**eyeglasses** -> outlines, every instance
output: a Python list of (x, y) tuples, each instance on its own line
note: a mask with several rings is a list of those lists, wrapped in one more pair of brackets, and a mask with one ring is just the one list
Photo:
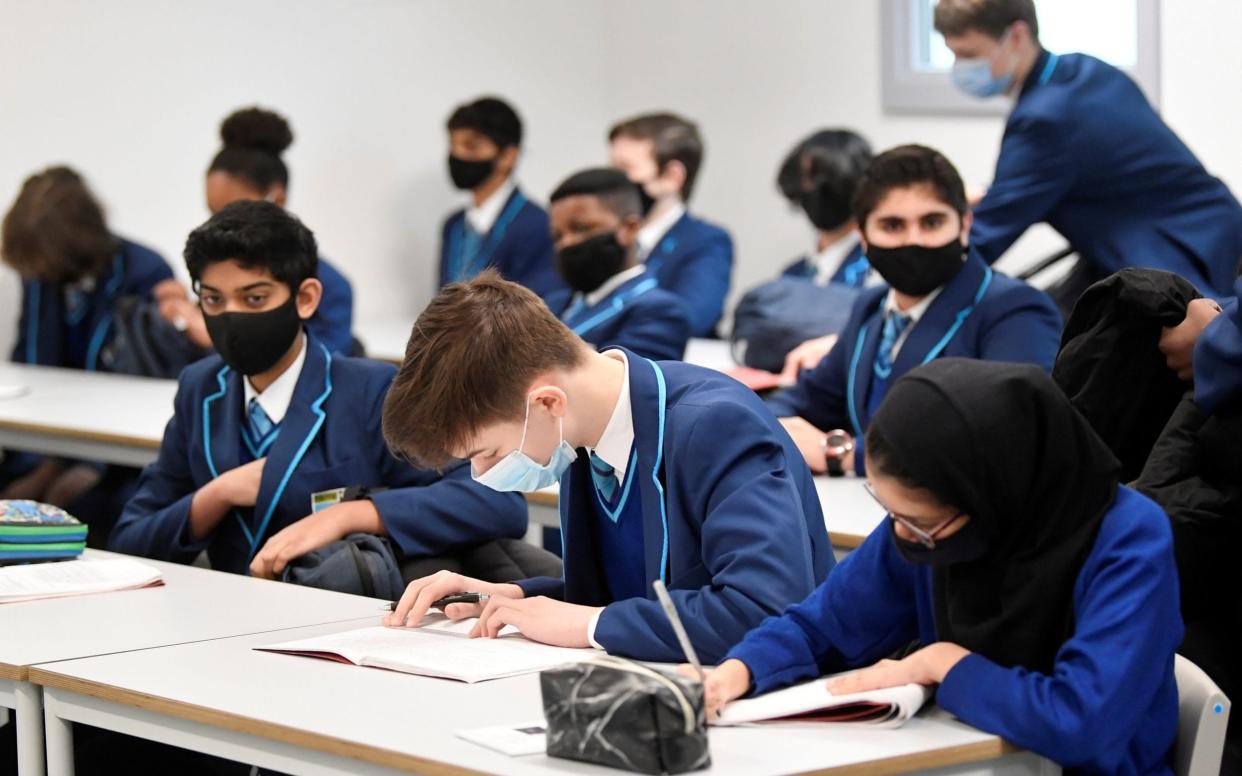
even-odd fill
[(919, 544), (930, 550), (935, 548), (936, 538), (946, 528), (964, 516), (965, 512), (959, 512), (941, 523), (934, 528), (929, 530), (923, 529), (914, 524), (909, 518), (895, 513), (888, 509), (878, 497), (869, 481), (864, 481), (863, 486), (866, 491), (885, 511), (890, 518), (911, 533)]

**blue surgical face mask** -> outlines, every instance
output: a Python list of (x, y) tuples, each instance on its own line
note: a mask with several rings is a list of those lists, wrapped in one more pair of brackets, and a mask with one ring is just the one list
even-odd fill
[(563, 422), (561, 422), (560, 442), (551, 454), (547, 465), (541, 465), (522, 452), (529, 427), (531, 400), (527, 395), (526, 414), (520, 446), (482, 474), (477, 474), (471, 464), (471, 475), (476, 482), (497, 491), (533, 492), (557, 483), (564, 472), (577, 458), (576, 450), (563, 438)]
[[(979, 98), (986, 98), (1007, 93), (1012, 86), (1014, 68), (1010, 68), (1009, 72), (999, 76), (992, 76), (992, 57), (978, 57), (967, 59), (958, 59), (952, 67), (951, 78), (955, 86), (966, 93)], [(998, 51), (1002, 51), (1010, 34), (1006, 32), (999, 41)]]

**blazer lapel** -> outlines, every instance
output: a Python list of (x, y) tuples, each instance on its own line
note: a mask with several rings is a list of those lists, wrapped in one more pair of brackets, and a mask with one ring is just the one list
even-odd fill
[(628, 363), (631, 407), (637, 453), (635, 477), (641, 494), (643, 521), (643, 537), (647, 590), (650, 598), (650, 583), (657, 579), (668, 581), (670, 549), (664, 488), (664, 438), (666, 409), (668, 400), (666, 385), (658, 364), (625, 350)]
[[(325, 348), (308, 335), (306, 358), (289, 407), (280, 425), (279, 435), (268, 450), (255, 506), (252, 535), (248, 538), (251, 544), (251, 557), (258, 550), (289, 481), (316, 436), (320, 432), (327, 415), (323, 406), (332, 392), (331, 371), (332, 357)], [(310, 514), (310, 505), (306, 504), (306, 513)]]
[(862, 435), (869, 417), (867, 411), (868, 396), (874, 377), (873, 369), (883, 328), (883, 307), (886, 296), (881, 294), (877, 299), (876, 307), (864, 320), (863, 327), (853, 345), (853, 350), (850, 355), (847, 394), (847, 403), (855, 435)]

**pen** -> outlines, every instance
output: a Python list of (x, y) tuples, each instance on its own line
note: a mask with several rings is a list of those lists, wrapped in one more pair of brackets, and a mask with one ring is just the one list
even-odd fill
[(695, 670), (701, 682), (705, 680), (705, 675), (700, 662), (672, 600), (662, 580), (657, 579), (652, 583), (658, 599), (673, 629), (685, 656)]
[[(489, 594), (473, 592), (471, 593), (463, 593), (446, 596), (435, 601), (431, 604), (431, 608), (443, 609), (449, 605), (457, 603), (468, 603), (475, 604), (486, 603), (490, 596)], [(395, 611), (398, 605), (399, 601), (392, 601), (387, 606), (388, 611)]]

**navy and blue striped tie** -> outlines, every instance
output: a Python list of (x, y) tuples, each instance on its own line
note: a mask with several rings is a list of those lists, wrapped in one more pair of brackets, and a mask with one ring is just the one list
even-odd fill
[(879, 346), (874, 363), (874, 374), (882, 380), (887, 380), (891, 375), (894, 359), (893, 351), (902, 334), (911, 322), (911, 316), (891, 311), (886, 317)]
[(592, 478), (595, 486), (603, 501), (611, 507), (614, 503), (619, 484), (615, 475), (615, 469), (598, 456), (593, 451), (590, 455), (590, 465)]

